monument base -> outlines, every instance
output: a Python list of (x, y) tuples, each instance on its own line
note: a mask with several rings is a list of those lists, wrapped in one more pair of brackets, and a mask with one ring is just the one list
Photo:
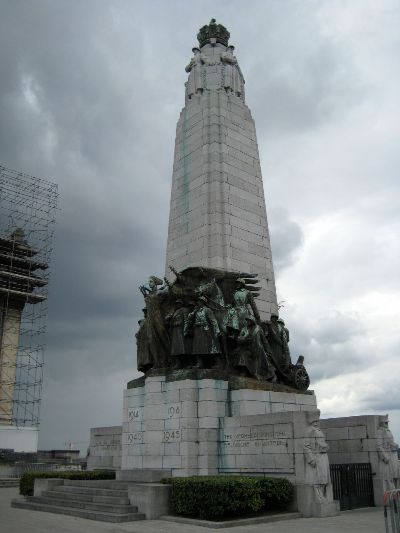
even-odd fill
[(340, 513), (340, 505), (338, 501), (333, 500), (332, 493), (332, 486), (327, 487), (329, 495), (325, 501), (315, 501), (315, 495), (313, 486), (302, 484), (298, 484), (295, 489), (296, 493), (297, 507), (299, 512), (305, 517), (324, 517), (335, 516)]
[(153, 375), (131, 381), (124, 393), (123, 420), (121, 442), (121, 469), (117, 471), (117, 480), (131, 482), (138, 485), (156, 483), (166, 477), (236, 474), (288, 478), (296, 487), (298, 510), (308, 516), (329, 516), (336, 514), (337, 508), (331, 501), (322, 506), (313, 497), (313, 488), (306, 476), (307, 463), (304, 452), (304, 443), (310, 429), (309, 412), (316, 412), (316, 397), (312, 391), (276, 390), (276, 385), (257, 381), (249, 378), (228, 377), (222, 380), (217, 371), (190, 370), (170, 372), (165, 375)]
[[(264, 416), (276, 414), (277, 425), (286, 421), (280, 422), (279, 414), (316, 410), (316, 399), (314, 393), (279, 392), (273, 389), (276, 385), (263, 383), (247, 378), (218, 379), (204, 376), (219, 375), (213, 371), (192, 371), (188, 373), (193, 379), (187, 379), (188, 372), (177, 371), (164, 375), (153, 375), (130, 382), (124, 394), (124, 413), (123, 420), (121, 470), (140, 469), (162, 469), (171, 470), (173, 476), (210, 475), (233, 470), (237, 472), (262, 472), (273, 474), (281, 471), (287, 473), (286, 463), (287, 449), (279, 448), (279, 453), (284, 452), (280, 460), (276, 457), (267, 464), (259, 459), (252, 465), (249, 455), (260, 456), (269, 444), (260, 444), (260, 449), (242, 453), (240, 449), (257, 447), (256, 441), (279, 439), (282, 435), (280, 426), (274, 433), (274, 419), (268, 420)], [(239, 418), (259, 415), (256, 425), (268, 425), (261, 437), (257, 438), (247, 422), (241, 423)], [(224, 427), (239, 427), (245, 436), (243, 443), (239, 437), (225, 437), (223, 433)], [(228, 446), (238, 451), (242, 458), (235, 459)], [(255, 388), (236, 388), (242, 385)], [(280, 442), (269, 446), (283, 446)], [(171, 381), (176, 376), (184, 378)]]

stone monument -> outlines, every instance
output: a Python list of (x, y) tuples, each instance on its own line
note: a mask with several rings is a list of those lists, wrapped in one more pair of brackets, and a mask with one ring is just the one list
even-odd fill
[[(330, 516), (338, 513), (339, 505), (333, 498), (329, 464), (361, 464), (370, 468), (375, 504), (382, 504), (383, 489), (395, 487), (399, 477), (397, 446), (389, 429), (387, 418), (374, 415), (321, 420), (314, 393), (308, 390), (310, 382), (302, 354), (293, 359), (290, 350), (290, 333), (278, 311), (263, 189), (254, 122), (245, 101), (244, 79), (226, 28), (213, 20), (198, 33), (199, 44), (186, 68), (185, 104), (178, 122), (175, 148), (165, 277), (153, 275), (139, 288), (144, 298), (143, 314), (136, 335), (138, 369), (145, 375), (129, 382), (124, 394), (123, 426), (92, 429), (88, 468), (120, 466), (116, 478), (126, 481), (156, 481), (169, 476), (245, 474), (264, 476), (283, 476), (295, 483), (296, 499), (294, 506), (305, 516)], [(148, 517), (157, 517), (154, 507), (156, 498), (148, 483), (131, 489), (148, 505)]]
[(228, 45), (230, 35), (226, 28), (212, 20), (210, 24), (201, 28), (198, 35), (199, 48), (193, 48), (193, 57), (185, 69), (189, 74), (185, 92), (185, 104), (177, 124), (166, 260), (166, 277), (170, 275), (169, 265), (178, 270), (200, 266), (253, 274), (257, 274), (260, 287), (256, 305), (262, 318), (267, 319), (278, 310), (265, 203), (255, 126), (251, 113), (245, 101), (244, 78), (236, 58), (233, 54), (234, 47)]
[[(154, 518), (162, 513), (154, 510), (157, 498), (147, 482), (170, 476), (245, 474), (263, 476), (284, 476), (295, 484), (296, 499), (293, 507), (306, 516), (330, 516), (338, 513), (339, 503), (334, 501), (329, 465), (344, 466), (350, 463), (369, 472), (375, 505), (382, 505), (384, 489), (396, 486), (399, 476), (397, 449), (386, 418), (373, 415), (320, 420), (314, 393), (308, 389), (310, 382), (302, 354), (294, 358), (290, 352), (290, 333), (278, 311), (261, 172), (254, 122), (245, 101), (244, 78), (226, 28), (212, 19), (198, 34), (199, 47), (192, 48), (193, 55), (186, 67), (185, 103), (177, 125), (170, 209), (165, 276), (152, 275), (139, 288), (144, 298), (143, 314), (136, 334), (138, 370), (145, 375), (129, 382), (124, 394), (123, 427), (92, 428), (88, 469), (117, 466), (117, 479), (137, 482), (133, 491), (147, 509), (146, 516)], [(157, 494), (166, 487), (158, 485)]]
[[(168, 476), (239, 474), (285, 476), (296, 484), (297, 508), (306, 516), (335, 515), (339, 510), (332, 498), (326, 442), (318, 425), (319, 415), (302, 355), (292, 360), (289, 347), (289, 330), (279, 318), (259, 157), (254, 122), (245, 101), (244, 79), (226, 28), (213, 20), (198, 33), (199, 44), (186, 68), (188, 75), (184, 107), (177, 125), (165, 278), (153, 275), (139, 288), (144, 298), (143, 316), (136, 334), (138, 368), (145, 376), (129, 382), (124, 397), (120, 480), (157, 479)], [(115, 441), (115, 435), (108, 435), (108, 441)]]

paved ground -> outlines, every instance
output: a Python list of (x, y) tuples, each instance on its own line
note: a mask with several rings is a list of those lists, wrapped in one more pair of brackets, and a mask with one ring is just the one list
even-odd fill
[(0, 532), (5, 533), (100, 533), (104, 532), (118, 533), (205, 533), (229, 531), (233, 533), (362, 533), (370, 532), (377, 533), (385, 533), (383, 513), (382, 509), (374, 508), (342, 512), (338, 517), (319, 519), (315, 518), (290, 520), (281, 522), (223, 529), (219, 530), (158, 520), (133, 522), (122, 524), (110, 524), (62, 515), (12, 508), (10, 504), (11, 499), (18, 496), (18, 488), (0, 488)]

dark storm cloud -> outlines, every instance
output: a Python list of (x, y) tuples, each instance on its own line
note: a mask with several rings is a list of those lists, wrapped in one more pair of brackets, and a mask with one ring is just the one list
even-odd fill
[[(78, 376), (89, 376), (78, 383), (84, 388), (88, 380), (96, 380), (124, 369), (129, 379), (134, 365), (134, 333), (143, 303), (136, 287), (149, 276), (149, 265), (156, 265), (157, 274), (162, 274), (168, 212), (169, 176), (173, 153), (173, 121), (167, 128), (168, 116), (175, 110), (159, 110), (163, 104), (157, 97), (158, 70), (146, 68), (147, 56), (140, 17), (131, 17), (130, 24), (135, 39), (125, 33), (121, 36), (112, 20), (112, 6), (91, 2), (80, 5), (61, 2), (41, 2), (40, 7), (26, 2), (9, 4), (2, 17), (0, 58), (3, 69), (0, 97), (0, 160), (9, 166), (58, 181), (60, 188), (60, 202), (50, 291), (46, 362), (46, 375), (50, 383), (58, 383), (48, 397), (44, 381), (44, 401), (54, 405), (54, 393), (68, 389)], [(153, 136), (154, 129), (159, 133), (169, 129), (168, 140), (162, 146)], [(50, 427), (44, 424), (41, 438), (56, 445)], [(145, 75), (156, 82), (143, 89)], [(85, 418), (84, 427), (92, 424)], [(71, 402), (67, 398), (63, 409)]]

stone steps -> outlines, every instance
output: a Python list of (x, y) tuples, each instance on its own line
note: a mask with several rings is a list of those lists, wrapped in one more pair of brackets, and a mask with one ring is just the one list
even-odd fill
[(32, 502), (28, 500), (13, 500), (12, 506), (18, 508), (42, 511), (78, 517), (83, 518), (100, 521), (116, 523), (142, 520), (146, 519), (144, 513), (124, 513), (124, 514), (105, 512), (94, 511), (85, 509), (80, 509), (58, 506), (35, 502)]
[(70, 486), (79, 487), (98, 488), (107, 489), (126, 490), (129, 483), (129, 481), (105, 480), (69, 480), (65, 479), (63, 487)]
[(62, 492), (68, 494), (84, 494), (96, 496), (124, 497), (127, 495), (127, 491), (121, 489), (99, 488), (94, 488), (82, 486), (69, 486), (61, 485), (57, 487), (57, 492)]
[(11, 487), (18, 486), (19, 484), (19, 479), (17, 478), (12, 478), (8, 479), (0, 479), (0, 487)]
[(57, 490), (60, 488), (55, 489), (50, 491), (44, 491), (42, 494), (43, 497), (50, 497), (60, 499), (67, 501), (84, 501), (96, 503), (112, 503), (118, 505), (129, 505), (129, 499), (127, 495), (123, 496), (107, 496), (95, 495), (88, 493), (74, 493)]
[(100, 485), (95, 481), (93, 486), (90, 481), (85, 483), (69, 480), (63, 485), (56, 485), (53, 489), (42, 492), (40, 496), (32, 496), (25, 499), (15, 499), (11, 502), (13, 507), (49, 512), (114, 523), (145, 520), (145, 513), (139, 513), (137, 507), (131, 505), (129, 498), (126, 484), (120, 483), (115, 485), (111, 481)]
[(110, 513), (117, 513), (121, 514), (132, 513), (137, 513), (138, 511), (137, 507), (131, 506), (129, 503), (129, 499), (127, 504), (99, 503), (83, 500), (68, 500), (57, 497), (48, 492), (46, 496), (42, 494), (40, 497), (29, 497), (28, 500), (35, 503), (43, 503), (47, 505), (52, 505), (72, 508), (81, 509), (87, 509), (97, 511), (106, 511)]

